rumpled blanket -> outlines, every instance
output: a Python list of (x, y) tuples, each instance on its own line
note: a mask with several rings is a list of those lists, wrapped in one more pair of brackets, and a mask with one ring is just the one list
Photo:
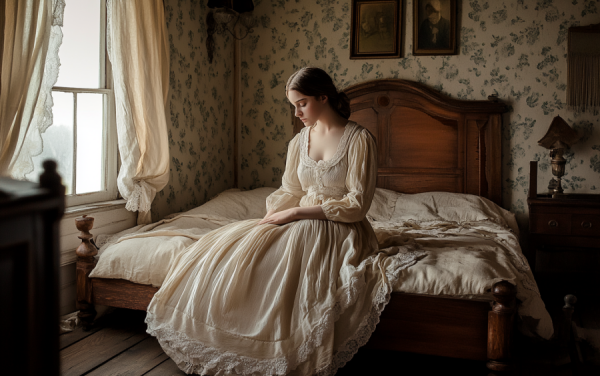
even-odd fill
[[(436, 192), (408, 195), (378, 188), (367, 216), (377, 236), (380, 250), (410, 244), (417, 244), (427, 255), (410, 268), (403, 270), (393, 291), (414, 294), (492, 301), (491, 288), (496, 281), (505, 280), (517, 286), (518, 310), (522, 332), (548, 339), (553, 333), (551, 320), (542, 300), (527, 261), (521, 251), (518, 239), (518, 229), (513, 214), (483, 198), (471, 195)], [(132, 228), (111, 236), (99, 236), (96, 242), (100, 245), (99, 262), (90, 277), (126, 279), (136, 283), (161, 286), (175, 256), (204, 235), (215, 229), (237, 221), (262, 217), (266, 214), (265, 201), (274, 188), (261, 188), (250, 191), (228, 190), (203, 205), (184, 213), (176, 213), (156, 223)]]

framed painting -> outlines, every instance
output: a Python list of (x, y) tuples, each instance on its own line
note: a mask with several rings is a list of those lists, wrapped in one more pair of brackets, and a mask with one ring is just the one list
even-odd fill
[(401, 22), (402, 0), (352, 0), (352, 15), (350, 41), (350, 59), (395, 58), (401, 57)]
[(414, 0), (413, 21), (413, 55), (454, 55), (458, 53), (457, 42), (457, 21), (456, 0)]

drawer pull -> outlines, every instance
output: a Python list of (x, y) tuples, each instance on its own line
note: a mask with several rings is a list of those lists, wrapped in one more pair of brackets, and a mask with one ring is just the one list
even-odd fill
[(549, 226), (552, 227), (558, 227), (558, 222), (555, 220), (550, 220), (548, 223)]
[(584, 221), (581, 223), (581, 227), (586, 228), (592, 228), (592, 223), (588, 221)]

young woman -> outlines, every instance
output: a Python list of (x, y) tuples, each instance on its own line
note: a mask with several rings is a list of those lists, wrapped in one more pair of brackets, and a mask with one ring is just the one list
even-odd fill
[(304, 122), (305, 128), (290, 141), (281, 188), (267, 198), (267, 214), (263, 219), (240, 221), (210, 232), (176, 258), (164, 283), (150, 304), (146, 320), (149, 333), (157, 337), (164, 350), (184, 372), (211, 375), (332, 375), (352, 357), (371, 335), (399, 272), (416, 261), (418, 253), (379, 253), (376, 237), (366, 217), (375, 189), (377, 170), (375, 141), (367, 130), (348, 119), (350, 114), (349, 101), (345, 94), (338, 92), (326, 72), (317, 68), (303, 68), (291, 76), (286, 86), (286, 95), (295, 108), (295, 115)]

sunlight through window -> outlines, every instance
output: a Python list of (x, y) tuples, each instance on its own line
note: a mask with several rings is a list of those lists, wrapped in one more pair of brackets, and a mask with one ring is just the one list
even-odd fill
[(73, 205), (116, 198), (116, 135), (109, 122), (114, 118), (111, 111), (112, 90), (107, 84), (105, 35), (106, 31), (106, 0), (67, 0), (64, 14), (63, 41), (59, 50), (60, 66), (58, 79), (53, 89), (53, 124), (42, 134), (43, 146), (42, 154), (34, 158), (35, 169), (26, 177), (37, 182), (41, 169), (42, 161), (51, 158), (58, 162), (59, 172), (67, 189), (67, 203)]

